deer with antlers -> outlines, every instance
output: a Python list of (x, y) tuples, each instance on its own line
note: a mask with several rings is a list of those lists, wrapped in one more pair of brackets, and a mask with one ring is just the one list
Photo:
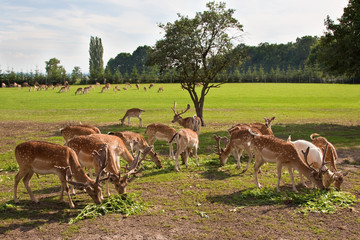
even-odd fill
[(175, 156), (175, 170), (178, 171), (180, 170), (179, 158), (180, 154), (185, 153), (184, 157), (184, 161), (186, 165), (187, 168), (188, 166), (188, 160), (189, 152), (193, 149), (194, 149), (194, 153), (196, 160), (196, 165), (199, 166), (197, 151), (199, 145), (199, 141), (197, 133), (192, 130), (187, 128), (183, 128), (178, 131), (172, 138), (169, 142), (170, 144), (174, 141), (177, 145), (177, 150)]
[(118, 120), (122, 121), (121, 122), (121, 125), (124, 125), (124, 122), (127, 117), (128, 119), (128, 125), (130, 125), (130, 119), (131, 117), (135, 117), (139, 119), (139, 126), (142, 127), (142, 120), (141, 116), (142, 112), (144, 112), (146, 111), (138, 108), (130, 108), (132, 109), (128, 109), (125, 114), (123, 118)]
[[(61, 182), (61, 191), (60, 200), (63, 201), (63, 193), (66, 189), (70, 207), (75, 208), (74, 203), (72, 202), (67, 183), (83, 188), (97, 204), (101, 203), (102, 197), (101, 189), (99, 183), (101, 174), (106, 165), (104, 158), (99, 159), (100, 165), (96, 180), (94, 181), (88, 177), (82, 169), (78, 160), (76, 153), (69, 147), (51, 143), (39, 141), (29, 141), (19, 144), (15, 149), (15, 154), (16, 160), (19, 166), (19, 171), (15, 177), (14, 192), (14, 202), (18, 204), (17, 191), (17, 187), (20, 180), (22, 179), (32, 201), (37, 202), (39, 201), (34, 195), (30, 187), (30, 181), (34, 173), (41, 174), (56, 174), (59, 178)], [(97, 152), (93, 152), (90, 154), (97, 154)], [(72, 177), (76, 180), (72, 181)]]
[[(135, 174), (139, 163), (139, 156), (135, 158), (128, 152), (122, 142), (119, 138), (115, 136), (111, 136), (103, 134), (98, 135), (80, 136), (73, 139), (66, 144), (73, 149), (78, 156), (79, 161), (83, 167), (90, 169), (94, 168), (96, 173), (98, 167), (96, 163), (96, 159), (90, 153), (99, 148), (105, 144), (107, 144), (106, 152), (106, 156), (107, 162), (105, 170), (109, 175), (109, 179), (113, 183), (116, 190), (120, 195), (126, 192), (126, 187), (130, 179), (130, 175)], [(120, 166), (117, 166), (118, 162), (119, 150), (119, 145), (122, 146), (123, 154), (122, 152), (122, 157), (126, 159), (131, 166), (128, 170), (130, 171), (126, 173), (122, 178), (120, 171)], [(143, 150), (143, 155), (144, 157), (153, 149), (149, 147)], [(106, 182), (106, 192), (107, 196), (110, 196), (108, 182)]]
[(155, 123), (148, 125), (145, 132), (148, 136), (148, 143), (153, 146), (156, 141), (157, 140), (162, 141), (166, 141), (169, 145), (169, 156), (174, 160), (175, 158), (173, 150), (173, 144), (169, 143), (174, 135), (176, 134), (176, 130), (173, 128), (163, 124), (158, 123)]
[[(291, 141), (291, 137), (290, 135), (287, 141), (293, 143), (297, 150), (303, 161), (306, 161), (301, 153), (302, 152), (309, 148), (307, 156), (307, 160), (311, 166), (318, 170), (321, 169), (322, 172), (324, 172), (323, 176), (323, 180), (325, 188), (328, 188), (333, 182), (336, 189), (340, 190), (342, 184), (345, 176), (349, 173), (347, 172), (343, 173), (340, 171), (333, 172), (325, 166), (326, 161), (324, 158), (323, 151), (325, 155), (330, 149), (328, 144), (325, 144), (325, 148), (321, 149), (316, 146), (310, 142), (305, 140), (301, 140)], [(306, 186), (303, 180), (302, 175), (300, 175), (301, 182)]]
[(175, 100), (174, 102), (174, 107), (170, 109), (172, 109), (174, 113), (174, 115), (173, 120), (170, 122), (174, 123), (176, 122), (178, 123), (185, 128), (188, 128), (194, 131), (198, 134), (200, 133), (201, 125), (201, 119), (195, 115), (192, 117), (182, 118), (181, 115), (188, 111), (190, 108), (190, 104), (188, 104), (186, 109), (180, 113), (176, 111), (176, 108), (177, 104)]
[(335, 148), (334, 145), (329, 142), (325, 137), (321, 137), (318, 133), (314, 133), (310, 135), (310, 139), (311, 139), (313, 144), (321, 149), (323, 149), (328, 143), (329, 150), (325, 157), (325, 161), (329, 163), (331, 171), (338, 171), (336, 166), (336, 162), (338, 158), (338, 156)]
[[(111, 132), (107, 133), (110, 135), (114, 135), (118, 137), (123, 141), (127, 148), (131, 150), (133, 153), (135, 149), (136, 152), (144, 151), (149, 145), (147, 141), (145, 139), (141, 134), (129, 131), (121, 131), (119, 132)], [(152, 149), (152, 150), (148, 152), (148, 153), (152, 160), (157, 166), (158, 168), (162, 168), (163, 166), (161, 162), (161, 160), (158, 154)]]
[(283, 166), (287, 168), (290, 175), (293, 191), (298, 192), (295, 185), (293, 174), (293, 169), (297, 170), (300, 173), (306, 177), (312, 182), (319, 188), (323, 190), (325, 188), (323, 184), (322, 177), (323, 173), (321, 167), (320, 170), (313, 169), (308, 162), (304, 162), (299, 155), (295, 147), (292, 143), (279, 139), (273, 136), (257, 134), (250, 129), (248, 131), (254, 136), (252, 142), (251, 140), (251, 145), (254, 150), (255, 156), (254, 173), (255, 183), (258, 188), (262, 188), (258, 181), (258, 170), (265, 162), (276, 163), (277, 167), (278, 182), (277, 183), (277, 191), (280, 192), (280, 183), (282, 168)]

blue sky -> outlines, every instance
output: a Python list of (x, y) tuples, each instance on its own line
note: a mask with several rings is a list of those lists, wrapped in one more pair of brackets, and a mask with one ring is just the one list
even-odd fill
[[(45, 62), (54, 57), (60, 60), (60, 64), (70, 73), (75, 66), (79, 66), (83, 72), (88, 72), (90, 36), (96, 36), (102, 39), (104, 50), (104, 63), (122, 52), (132, 53), (139, 46), (147, 45), (152, 46), (163, 37), (163, 33), (157, 25), (161, 23), (174, 22), (177, 18), (177, 13), (194, 18), (196, 12), (205, 11), (207, 1), (199, 0), (86, 0), (0, 0), (0, 71), (10, 70), (28, 72), (37, 70), (45, 73)], [(225, 0), (227, 8), (232, 8), (236, 10), (234, 16), (244, 26), (243, 43), (250, 45), (257, 45), (262, 42), (277, 43), (295, 42), (296, 38), (308, 35), (315, 36), (321, 36), (325, 30), (324, 20), (328, 14), (334, 21), (342, 16), (343, 8), (347, 6), (348, 0)]]

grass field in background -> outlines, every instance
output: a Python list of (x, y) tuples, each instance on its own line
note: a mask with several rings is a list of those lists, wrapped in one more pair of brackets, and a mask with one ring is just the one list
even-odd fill
[[(236, 84), (225, 84), (216, 89), (211, 89), (205, 100), (204, 117), (206, 124), (230, 124), (240, 122), (249, 122), (262, 121), (263, 117), (269, 117), (276, 116), (277, 123), (327, 123), (345, 125), (360, 125), (360, 85), (322, 84), (286, 84), (260, 83), (256, 84), (246, 83), (238, 83)], [(191, 110), (183, 115), (190, 116), (196, 114), (188, 93), (180, 88), (180, 84), (155, 84), (154, 88), (144, 92), (143, 87), (149, 84), (141, 84), (140, 91), (133, 87), (126, 91), (122, 90), (116, 93), (111, 90), (106, 93), (100, 93), (101, 88), (96, 88), (86, 95), (75, 95), (76, 88), (83, 86), (71, 86), (70, 92), (57, 94), (57, 90), (52, 90), (33, 92), (29, 92), (28, 88), (20, 89), (10, 88), (0, 89), (0, 121), (24, 120), (46, 122), (55, 122), (73, 120), (100, 124), (106, 122), (115, 122), (122, 117), (126, 109), (136, 107), (147, 110), (142, 114), (144, 125), (154, 122), (168, 123), (172, 120), (173, 114), (171, 108), (177, 99), (178, 110), (185, 109), (187, 103), (191, 103)], [(164, 86), (164, 92), (156, 93), (159, 86)]]

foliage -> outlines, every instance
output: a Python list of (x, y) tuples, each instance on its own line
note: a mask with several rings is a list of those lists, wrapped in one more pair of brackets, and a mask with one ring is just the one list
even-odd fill
[(360, 79), (360, 60), (358, 56), (360, 55), (360, 46), (359, 42), (360, 30), (360, 1), (356, 0), (349, 0), (348, 6), (344, 10), (342, 17), (338, 19), (339, 23), (335, 23), (328, 15), (325, 24), (327, 31), (320, 39), (319, 45), (315, 47), (312, 54), (314, 54), (316, 59), (322, 69), (330, 73), (336, 75), (346, 75), (351, 78)]
[(138, 197), (134, 194), (126, 194), (124, 195), (112, 195), (108, 198), (98, 205), (94, 204), (89, 204), (74, 218), (69, 221), (70, 224), (77, 222), (77, 221), (92, 218), (94, 218), (98, 216), (102, 216), (107, 214), (114, 213), (122, 214), (127, 216), (132, 215), (139, 213), (145, 209), (144, 203), (142, 201), (135, 199)]
[(63, 83), (65, 82), (66, 72), (63, 66), (59, 65), (61, 61), (55, 58), (51, 58), (49, 61), (45, 61), (46, 66), (47, 78), (51, 81), (48, 83), (59, 83), (59, 82)]
[[(197, 116), (202, 120), (202, 125), (204, 125), (203, 116), (203, 112), (205, 97), (209, 92), (210, 89), (219, 87), (222, 84), (214, 81), (217, 75), (222, 71), (230, 67), (239, 63), (244, 57), (243, 51), (241, 47), (234, 47), (234, 43), (240, 39), (240, 34), (243, 30), (243, 26), (233, 16), (235, 9), (226, 9), (226, 4), (223, 2), (218, 3), (210, 2), (206, 5), (209, 11), (198, 12), (194, 18), (178, 15), (179, 19), (173, 23), (161, 24), (158, 26), (165, 31), (165, 37), (157, 42), (149, 57), (149, 63), (159, 65), (160, 71), (164, 71), (175, 68), (178, 73), (182, 88), (188, 91), (194, 104)], [(195, 87), (198, 85), (202, 86), (199, 94)]]
[(294, 211), (301, 213), (317, 212), (326, 213), (332, 213), (336, 212), (340, 208), (349, 208), (355, 203), (356, 199), (354, 195), (350, 193), (332, 190), (324, 191), (319, 190), (315, 189), (302, 189), (300, 193), (296, 193), (292, 191), (277, 192), (275, 188), (264, 188), (260, 189), (248, 189), (241, 193), (236, 199), (239, 200), (239, 203), (252, 204), (281, 204), (285, 203), (300, 206)]
[(92, 80), (93, 84), (94, 82), (103, 80), (104, 72), (103, 52), (103, 48), (101, 38), (91, 36), (90, 40), (89, 51), (90, 58), (89, 59), (89, 65), (90, 79)]

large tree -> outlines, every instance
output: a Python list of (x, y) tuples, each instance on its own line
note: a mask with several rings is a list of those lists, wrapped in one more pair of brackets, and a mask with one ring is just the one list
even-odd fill
[(335, 23), (328, 15), (325, 24), (327, 30), (324, 35), (320, 38), (319, 45), (315, 48), (310, 56), (310, 61), (315, 59), (313, 58), (315, 53), (317, 62), (327, 72), (338, 76), (345, 75), (351, 78), (360, 78), (360, 10), (360, 0), (349, 0), (349, 2), (343, 13), (342, 17), (338, 19), (338, 23)]
[(104, 74), (103, 49), (101, 38), (91, 36), (90, 40), (89, 51), (90, 56), (89, 61), (89, 65), (90, 79), (93, 81), (99, 81), (103, 79)]
[[(226, 9), (226, 4), (223, 2), (218, 3), (210, 2), (206, 4), (208, 10), (203, 12), (199, 12), (192, 18), (178, 14), (179, 19), (173, 23), (159, 24), (159, 27), (165, 31), (165, 35), (163, 39), (157, 41), (155, 46), (152, 50), (148, 59), (150, 64), (157, 64), (162, 72), (172, 69), (176, 69), (179, 75), (182, 88), (188, 91), (194, 104), (197, 116), (201, 118), (204, 127), (203, 112), (205, 97), (211, 88), (217, 88), (223, 83), (215, 82), (216, 76), (222, 71), (234, 65), (237, 65), (244, 57), (244, 52), (241, 47), (235, 47), (240, 39), (243, 31), (243, 26), (233, 16), (235, 9)], [(200, 90), (196, 89), (196, 86), (200, 86)]]
[(46, 66), (45, 67), (47, 75), (47, 79), (51, 81), (50, 82), (54, 83), (57, 82), (65, 82), (66, 78), (66, 71), (63, 66), (59, 65), (61, 61), (56, 58), (52, 58), (48, 61), (45, 61)]

